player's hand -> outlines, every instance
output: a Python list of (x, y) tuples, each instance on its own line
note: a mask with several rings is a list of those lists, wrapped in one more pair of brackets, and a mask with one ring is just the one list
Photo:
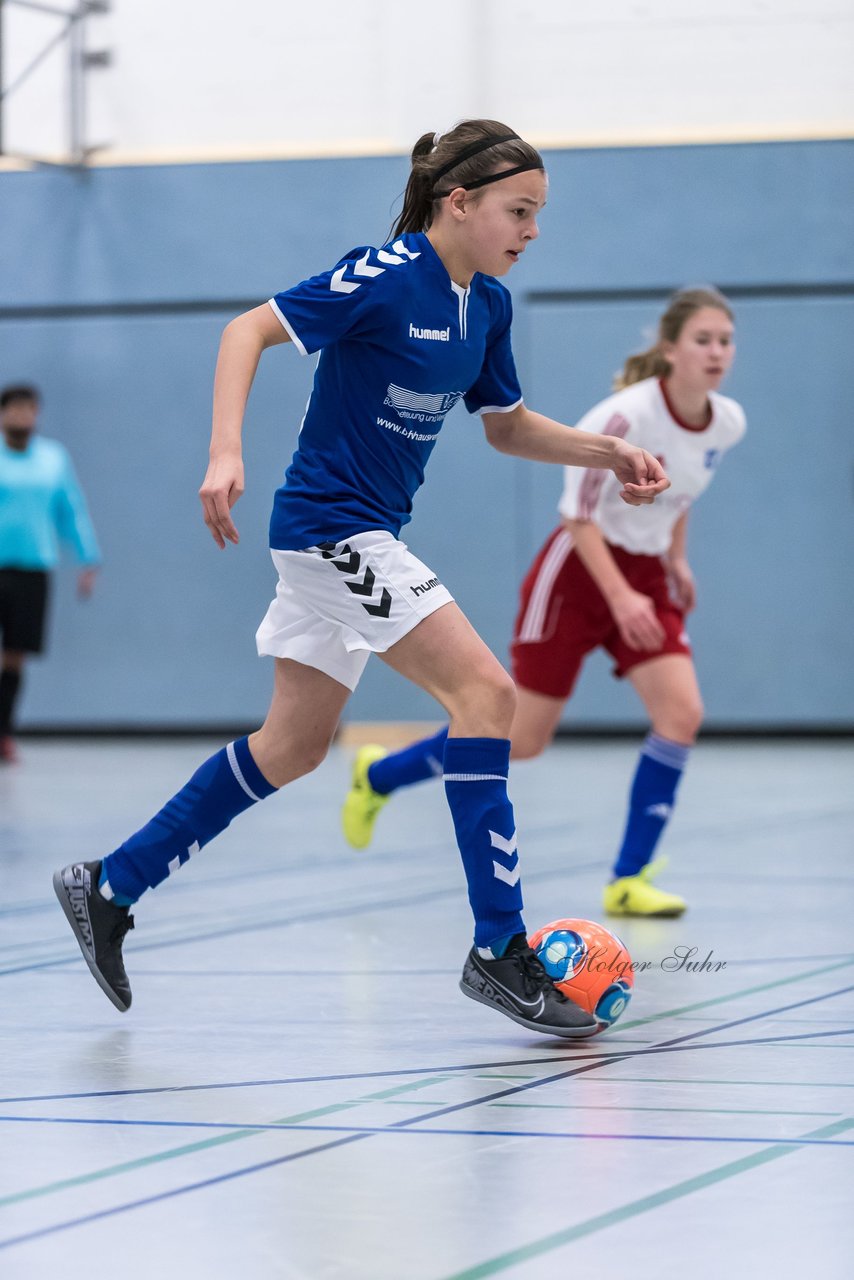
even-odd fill
[(664, 642), (665, 632), (656, 614), (654, 603), (651, 598), (628, 587), (610, 606), (613, 617), (623, 641), (633, 649), (646, 652), (658, 650)]
[(620, 496), (629, 505), (637, 506), (651, 504), (658, 495), (670, 487), (670, 482), (658, 460), (648, 452), (618, 439), (614, 439), (614, 456), (611, 464), (611, 468), (622, 485)]
[(93, 592), (97, 575), (97, 568), (93, 567), (88, 567), (79, 571), (77, 579), (77, 595), (80, 600), (86, 600), (90, 598)]
[(244, 470), (240, 455), (227, 455), (211, 458), (199, 495), (203, 509), (205, 523), (218, 547), (223, 550), (227, 541), (236, 545), (239, 541), (239, 536), (230, 514), (231, 509), (244, 491)]
[(668, 567), (669, 587), (671, 595), (676, 603), (685, 614), (689, 613), (696, 607), (696, 587), (694, 577), (687, 561), (683, 557), (669, 560)]

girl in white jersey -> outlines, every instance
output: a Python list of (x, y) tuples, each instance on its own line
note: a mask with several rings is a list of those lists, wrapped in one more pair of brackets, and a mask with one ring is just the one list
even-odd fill
[(276, 658), (274, 696), (263, 727), (212, 756), (150, 822), (101, 862), (72, 864), (53, 877), (56, 891), (94, 977), (117, 1009), (127, 1010), (132, 996), (120, 953), (132, 903), (192, 857), (239, 813), (317, 766), (326, 754), (342, 710), (372, 652), (436, 697), (451, 714), (451, 733), (444, 755), (445, 780), (475, 919), (475, 938), (460, 981), (465, 994), (538, 1031), (567, 1037), (596, 1032), (595, 1019), (557, 993), (525, 941), (513, 812), (506, 791), (515, 687), (432, 570), (415, 558), (398, 536), (446, 412), (462, 396), (470, 412), (482, 415), (488, 442), (504, 453), (546, 461), (613, 470), (626, 503), (645, 506), (669, 485), (653, 455), (619, 438), (575, 431), (531, 411), (522, 402), (510, 346), (511, 299), (498, 281), (538, 235), (537, 217), (547, 194), (542, 160), (536, 150), (498, 121), (469, 121), (440, 138), (425, 134), (415, 146), (402, 215), (388, 246), (355, 248), (335, 265), (230, 322), (223, 336), (216, 373), (210, 463), (201, 492), (205, 521), (220, 549), (239, 539), (230, 511), (243, 491), (241, 423), (259, 358), (266, 348), (289, 341), (303, 354), (322, 351), (296, 452), (275, 501), (269, 540), (280, 583), (258, 634), (258, 651)]
[[(512, 758), (537, 757), (552, 740), (587, 653), (601, 646), (613, 656), (615, 675), (629, 680), (646, 707), (651, 723), (634, 777), (625, 832), (603, 900), (606, 910), (615, 915), (680, 915), (685, 901), (650, 884), (655, 868), (653, 853), (673, 809), (677, 786), (701, 722), (703, 709), (684, 619), (695, 605), (695, 585), (686, 557), (687, 510), (710, 482), (721, 457), (745, 432), (742, 407), (717, 391), (734, 358), (732, 312), (726, 299), (714, 289), (688, 289), (675, 294), (660, 320), (657, 343), (649, 350), (628, 360), (614, 394), (591, 409), (578, 424), (583, 431), (636, 443), (660, 459), (672, 486), (651, 508), (630, 511), (619, 499), (618, 486), (602, 471), (568, 468), (559, 508), (562, 521), (538, 554), (524, 582), (512, 646), (512, 669), (518, 693), (512, 732)], [(357, 759), (353, 785), (344, 808), (344, 831), (355, 846), (364, 847), (383, 801), (395, 788), (427, 778), (442, 741), (442, 734), (389, 757), (378, 748), (364, 748)]]

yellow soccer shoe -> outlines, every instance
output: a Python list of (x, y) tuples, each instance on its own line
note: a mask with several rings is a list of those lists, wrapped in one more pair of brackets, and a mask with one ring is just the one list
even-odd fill
[(656, 859), (635, 875), (618, 878), (604, 887), (603, 894), (604, 909), (609, 915), (637, 917), (679, 917), (687, 908), (686, 902), (679, 896), (656, 888), (651, 882), (665, 864), (664, 859)]
[(350, 788), (345, 799), (342, 811), (342, 825), (345, 837), (350, 845), (357, 849), (367, 848), (372, 838), (374, 825), (379, 813), (390, 797), (374, 791), (368, 779), (369, 766), (387, 754), (386, 749), (375, 744), (368, 744), (358, 750), (354, 761)]

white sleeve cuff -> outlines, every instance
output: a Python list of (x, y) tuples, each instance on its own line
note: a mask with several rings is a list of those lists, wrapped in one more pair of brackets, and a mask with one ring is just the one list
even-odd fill
[(301, 355), (308, 355), (309, 353), (290, 323), (275, 301), (275, 297), (268, 300), (271, 308), (277, 317)]
[(516, 402), (506, 406), (485, 406), (472, 411), (473, 414), (483, 415), (497, 413), (495, 414), (508, 413), (519, 407), (524, 402), (521, 396)]

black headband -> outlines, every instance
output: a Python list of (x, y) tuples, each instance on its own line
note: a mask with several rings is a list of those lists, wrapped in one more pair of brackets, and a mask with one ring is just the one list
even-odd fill
[(515, 167), (492, 174), (466, 184), (460, 184), (464, 190), (469, 191), (479, 188), (491, 183), (511, 177), (523, 172), (535, 170), (543, 170), (542, 161), (537, 161), (519, 165)]
[(521, 140), (517, 134), (512, 133), (507, 135), (494, 136), (478, 140), (462, 150), (455, 158), (440, 169), (433, 176), (434, 187), (441, 178), (467, 160), (483, 151), (512, 140)]

